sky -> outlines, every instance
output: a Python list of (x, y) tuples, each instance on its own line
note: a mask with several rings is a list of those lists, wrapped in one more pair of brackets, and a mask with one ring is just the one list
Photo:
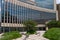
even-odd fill
[(60, 2), (60, 0), (56, 0), (56, 3), (59, 4)]

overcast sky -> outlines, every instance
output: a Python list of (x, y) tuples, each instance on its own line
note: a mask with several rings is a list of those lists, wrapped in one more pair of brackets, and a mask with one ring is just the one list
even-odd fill
[(59, 4), (60, 2), (60, 0), (56, 0), (57, 4)]

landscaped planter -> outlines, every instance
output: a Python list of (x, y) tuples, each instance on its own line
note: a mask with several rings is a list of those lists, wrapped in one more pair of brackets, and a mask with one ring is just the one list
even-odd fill
[(13, 32), (7, 32), (2, 35), (4, 37), (0, 38), (0, 40), (10, 40), (14, 39), (19, 38), (22, 36), (19, 32), (15, 31), (11, 31)]

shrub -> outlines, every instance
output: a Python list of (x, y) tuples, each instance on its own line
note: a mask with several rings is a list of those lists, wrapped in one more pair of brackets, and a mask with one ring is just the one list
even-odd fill
[(50, 39), (51, 40), (60, 40), (60, 28), (52, 28), (48, 30), (48, 32), (47, 30), (43, 36), (46, 38)]
[(34, 30), (28, 30), (30, 31), (27, 31), (27, 34), (31, 35), (29, 34), (35, 34), (37, 32)]
[(49, 28), (56, 27), (60, 27), (60, 21), (56, 21), (54, 20), (49, 22), (45, 25), (48, 26)]
[(60, 21), (57, 22), (57, 27), (60, 27)]
[(1, 38), (1, 40), (10, 40), (15, 39), (22, 36), (19, 32), (15, 31), (11, 31), (13, 32), (7, 32), (2, 35), (3, 36), (5, 37)]
[(29, 21), (25, 21), (24, 23), (25, 27), (26, 25), (27, 33), (32, 34), (33, 34), (37, 31), (35, 29), (37, 28), (35, 26), (38, 24), (34, 21), (30, 20)]
[(10, 36), (5, 36), (2, 38), (0, 40), (12, 40), (12, 35), (8, 35)]

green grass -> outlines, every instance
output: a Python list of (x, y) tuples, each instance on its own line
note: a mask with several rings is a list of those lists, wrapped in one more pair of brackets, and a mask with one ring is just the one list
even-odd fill
[(2, 35), (3, 37), (4, 35), (4, 37), (0, 39), (1, 40), (10, 40), (18, 38), (22, 36), (18, 31), (13, 31), (11, 32), (7, 32)]

